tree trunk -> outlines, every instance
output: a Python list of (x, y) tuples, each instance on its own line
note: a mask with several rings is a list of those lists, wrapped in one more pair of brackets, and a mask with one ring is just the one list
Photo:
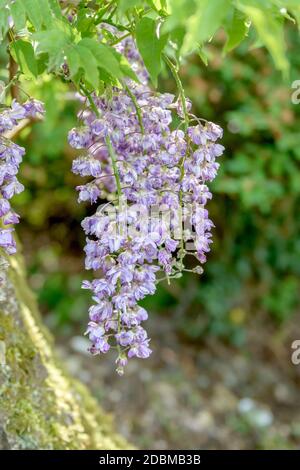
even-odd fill
[(97, 402), (83, 385), (69, 377), (57, 359), (53, 350), (53, 342), (49, 333), (42, 324), (35, 299), (26, 282), (23, 258), (19, 255), (9, 257), (10, 269), (0, 266), (0, 449), (120, 449), (129, 448), (128, 444), (113, 430), (110, 417), (103, 413)]

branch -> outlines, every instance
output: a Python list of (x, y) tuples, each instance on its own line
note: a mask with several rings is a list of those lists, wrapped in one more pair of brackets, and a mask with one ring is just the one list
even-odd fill
[(10, 140), (18, 136), (21, 131), (30, 125), (34, 124), (33, 123), (39, 121), (36, 119), (31, 119), (27, 118), (22, 120), (13, 128), (13, 129), (5, 133), (4, 136), (5, 137)]
[[(18, 65), (14, 59), (9, 50), (9, 62), (8, 66), (9, 76), (9, 82), (11, 82), (10, 92), (12, 99), (20, 100), (19, 99), (19, 89), (17, 84), (14, 80), (18, 72)], [(13, 40), (12, 36), (12, 32), (9, 30), (7, 37), (8, 37), (9, 45)]]
[[(13, 80), (16, 75), (18, 71), (18, 65), (13, 58), (11, 54), (9, 54), (9, 81), (13, 81)], [(12, 99), (20, 100), (19, 99), (19, 89), (17, 84), (15, 83), (13, 83), (10, 88), (10, 91)]]

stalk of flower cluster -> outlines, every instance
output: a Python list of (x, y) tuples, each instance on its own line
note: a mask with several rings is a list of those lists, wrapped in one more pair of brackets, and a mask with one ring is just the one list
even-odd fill
[[(163, 56), (165, 61), (169, 67), (174, 78), (179, 92), (181, 108), (182, 108), (182, 114), (184, 121), (184, 129), (187, 141), (187, 152), (189, 152), (190, 145), (189, 138), (187, 131), (189, 126), (189, 117), (187, 107), (187, 103), (183, 87), (176, 68), (173, 63), (165, 53)], [(184, 268), (183, 259), (185, 254), (184, 249), (184, 244), (183, 223), (180, 224), (181, 229), (180, 236), (180, 264), (182, 271)], [(184, 162), (187, 155), (183, 155), (180, 162), (180, 182), (182, 183), (184, 176)], [(179, 193), (180, 217), (181, 221), (183, 217), (183, 192), (181, 187)]]
[[(206, 183), (215, 177), (218, 167), (215, 159), (223, 153), (223, 147), (215, 142), (222, 134), (222, 128), (212, 123), (190, 125), (190, 102), (186, 99), (174, 64), (166, 58), (179, 88), (179, 98), (176, 102), (173, 95), (156, 93), (150, 87), (147, 72), (132, 39), (126, 38), (116, 45), (117, 50), (125, 55), (140, 79), (140, 84), (128, 79), (121, 89), (113, 88), (112, 93), (99, 97), (94, 94), (87, 94), (90, 106), (80, 113), (82, 123), (80, 127), (72, 129), (69, 134), (69, 144), (84, 153), (73, 161), (73, 171), (82, 176), (92, 176), (92, 181), (78, 187), (79, 200), (94, 203), (99, 199), (114, 199), (116, 203), (99, 207), (94, 215), (85, 219), (82, 224), (87, 235), (86, 254), (86, 268), (101, 273), (92, 282), (84, 281), (83, 288), (92, 289), (94, 302), (89, 311), (90, 320), (87, 332), (92, 344), (90, 349), (93, 354), (105, 353), (111, 348), (117, 348), (117, 372), (122, 374), (129, 357), (147, 358), (151, 352), (148, 336), (141, 324), (149, 315), (139, 304), (140, 300), (155, 293), (158, 280), (156, 275), (157, 271), (163, 271), (167, 278), (179, 277), (184, 269), (183, 258), (186, 253), (184, 243), (193, 242), (194, 252), (201, 263), (205, 262), (211, 239), (210, 229), (213, 225), (204, 206), (211, 197)], [(183, 119), (183, 130), (173, 128), (173, 118), (175, 114)], [(155, 206), (159, 211), (151, 212)]]

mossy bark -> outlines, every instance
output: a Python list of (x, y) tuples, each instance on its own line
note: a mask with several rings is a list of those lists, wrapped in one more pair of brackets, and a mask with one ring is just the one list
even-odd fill
[(110, 417), (103, 412), (96, 401), (82, 384), (68, 376), (55, 356), (51, 335), (42, 324), (35, 299), (26, 282), (25, 273), (22, 257), (17, 256), (9, 258), (10, 268), (4, 271), (0, 266), (0, 449), (122, 449), (130, 447), (113, 429)]

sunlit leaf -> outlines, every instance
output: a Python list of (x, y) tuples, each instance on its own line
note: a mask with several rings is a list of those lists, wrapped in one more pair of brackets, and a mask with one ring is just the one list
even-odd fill
[(34, 34), (33, 37), (34, 41), (37, 43), (36, 48), (36, 54), (47, 53), (49, 57), (48, 69), (52, 69), (61, 65), (64, 59), (65, 49), (68, 44), (69, 46), (69, 38), (64, 31), (57, 29), (42, 31)]
[(29, 42), (19, 39), (11, 44), (11, 52), (14, 58), (18, 63), (22, 73), (30, 77), (37, 77), (38, 73), (38, 67), (33, 48)]
[(196, 13), (190, 17), (187, 27), (187, 33), (185, 39), (183, 48), (184, 52), (188, 52), (196, 48), (198, 44), (201, 44), (210, 39), (219, 28), (223, 25), (223, 21), (229, 11), (232, 7), (230, 2), (227, 0), (198, 0)]
[(40, 30), (43, 23), (43, 16), (40, 3), (39, 0), (22, 0), (22, 5), (23, 5), (27, 15), (29, 19), (33, 25), (36, 30)]
[(152, 81), (155, 86), (157, 85), (157, 78), (161, 70), (161, 54), (166, 44), (167, 38), (166, 34), (158, 38), (157, 32), (156, 23), (152, 18), (145, 17), (137, 24), (136, 33), (136, 37), (138, 48), (141, 54), (146, 67), (150, 75)]
[(250, 0), (240, 0), (239, 5), (239, 9), (246, 14), (253, 24), (261, 41), (268, 49), (278, 69), (282, 71), (288, 71), (289, 65), (285, 53), (285, 45), (283, 25), (283, 19), (278, 16), (275, 16), (274, 11), (264, 9), (255, 2)]
[(76, 49), (79, 54), (80, 58), (80, 66), (83, 68), (86, 80), (97, 90), (99, 81), (98, 63), (90, 49), (82, 44), (82, 40), (81, 43), (76, 46)]
[(224, 28), (226, 32), (227, 36), (227, 40), (224, 49), (225, 54), (238, 46), (248, 33), (249, 27), (249, 23), (247, 23), (245, 15), (241, 12), (235, 9), (232, 13), (231, 17), (225, 24)]
[(122, 78), (122, 72), (118, 61), (114, 53), (110, 47), (105, 45), (98, 42), (94, 39), (90, 38), (84, 38), (78, 43), (89, 49), (97, 62), (98, 66), (106, 70), (110, 74), (114, 77), (118, 78)]
[(23, 5), (20, 1), (16, 1), (10, 5), (10, 10), (14, 23), (15, 27), (17, 31), (22, 29), (25, 28), (26, 22), (26, 13)]
[(0, 8), (1, 12), (0, 17), (0, 39), (2, 40), (8, 30), (8, 25), (9, 11), (6, 7), (7, 1), (5, 0), (0, 0)]

